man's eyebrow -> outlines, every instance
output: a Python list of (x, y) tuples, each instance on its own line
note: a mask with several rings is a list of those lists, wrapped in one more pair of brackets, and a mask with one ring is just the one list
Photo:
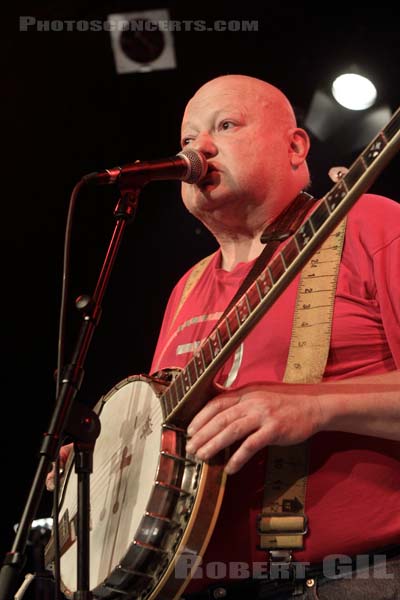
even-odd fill
[[(229, 112), (234, 112), (243, 115), (244, 111), (236, 106), (232, 105), (228, 105), (223, 107), (216, 110), (209, 115), (210, 120), (214, 120), (217, 117), (222, 113)], [(197, 128), (194, 122), (190, 121), (186, 121), (182, 123), (181, 131), (183, 131), (186, 129), (192, 129), (196, 130)]]

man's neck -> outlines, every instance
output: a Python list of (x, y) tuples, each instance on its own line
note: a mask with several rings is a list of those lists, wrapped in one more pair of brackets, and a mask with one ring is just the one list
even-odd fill
[(257, 258), (263, 250), (264, 246), (260, 241), (260, 235), (253, 237), (240, 237), (233, 239), (224, 239), (220, 240), (220, 243), (222, 258), (220, 267), (227, 271), (232, 271), (238, 263), (245, 262), (249, 262)]
[[(296, 202), (296, 210), (299, 211), (299, 202), (305, 202), (311, 197), (307, 194), (303, 194), (296, 197), (292, 203), (286, 203), (281, 212), (281, 216), (270, 214), (268, 216), (262, 213), (258, 214), (254, 211), (251, 219), (246, 220), (244, 215), (242, 221), (238, 221), (238, 215), (234, 214), (236, 221), (232, 220), (228, 227), (222, 220), (203, 221), (214, 235), (220, 246), (222, 255), (221, 268), (230, 271), (234, 269), (238, 263), (251, 261), (257, 258), (261, 253), (265, 246), (260, 240), (263, 233), (272, 225), (278, 221), (281, 228), (282, 224), (282, 216), (286, 210)], [(287, 223), (287, 217), (284, 217), (284, 223)], [(293, 217), (293, 208), (290, 213)], [(308, 210), (307, 205), (304, 206)]]

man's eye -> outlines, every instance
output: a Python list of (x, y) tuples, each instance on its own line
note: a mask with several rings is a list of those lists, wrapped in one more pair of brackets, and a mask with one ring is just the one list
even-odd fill
[(188, 145), (192, 140), (192, 138), (183, 138), (181, 143), (182, 147)]
[(221, 122), (219, 127), (221, 128), (219, 129), (225, 130), (229, 129), (235, 125), (232, 121), (226, 120), (225, 120)]

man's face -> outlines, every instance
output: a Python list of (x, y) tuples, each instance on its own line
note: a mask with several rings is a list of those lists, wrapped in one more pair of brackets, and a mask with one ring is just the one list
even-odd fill
[(212, 81), (201, 88), (188, 104), (183, 118), (181, 142), (183, 147), (191, 147), (204, 153), (209, 163), (209, 171), (205, 178), (196, 185), (182, 183), (182, 195), (184, 203), (190, 212), (201, 218), (202, 214), (217, 211), (234, 212), (239, 215), (244, 215), (255, 207), (269, 203), (272, 210), (280, 212), (274, 205), (282, 196), (286, 175), (290, 166), (288, 147), (289, 141), (290, 118), (284, 111), (280, 115), (278, 108), (279, 103), (274, 96), (269, 100), (267, 93), (261, 90), (250, 80), (237, 80), (229, 77)]

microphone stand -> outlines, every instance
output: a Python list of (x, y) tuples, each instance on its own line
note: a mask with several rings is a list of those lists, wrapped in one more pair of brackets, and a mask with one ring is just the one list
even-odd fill
[[(58, 454), (60, 446), (66, 434), (70, 435), (74, 441), (76, 453), (76, 470), (78, 474), (77, 578), (77, 590), (74, 595), (74, 600), (91, 600), (89, 551), (90, 491), (89, 477), (92, 470), (92, 455), (95, 442), (100, 432), (100, 423), (96, 414), (80, 403), (74, 403), (75, 396), (80, 388), (84, 374), (83, 368), (93, 335), (101, 315), (101, 305), (124, 233), (128, 219), (134, 218), (140, 188), (123, 189), (114, 211), (116, 223), (93, 296), (83, 309), (83, 321), (73, 353), (72, 361), (66, 368), (62, 379), (60, 391), (47, 434), (45, 433), (40, 452), (40, 459), (11, 551), (7, 553), (0, 572), (0, 600), (12, 600), (18, 584), (18, 578), (26, 562), (25, 551), (30, 531), (31, 524), (37, 512), (44, 488), (46, 476)], [(58, 522), (53, 525), (58, 528)]]

